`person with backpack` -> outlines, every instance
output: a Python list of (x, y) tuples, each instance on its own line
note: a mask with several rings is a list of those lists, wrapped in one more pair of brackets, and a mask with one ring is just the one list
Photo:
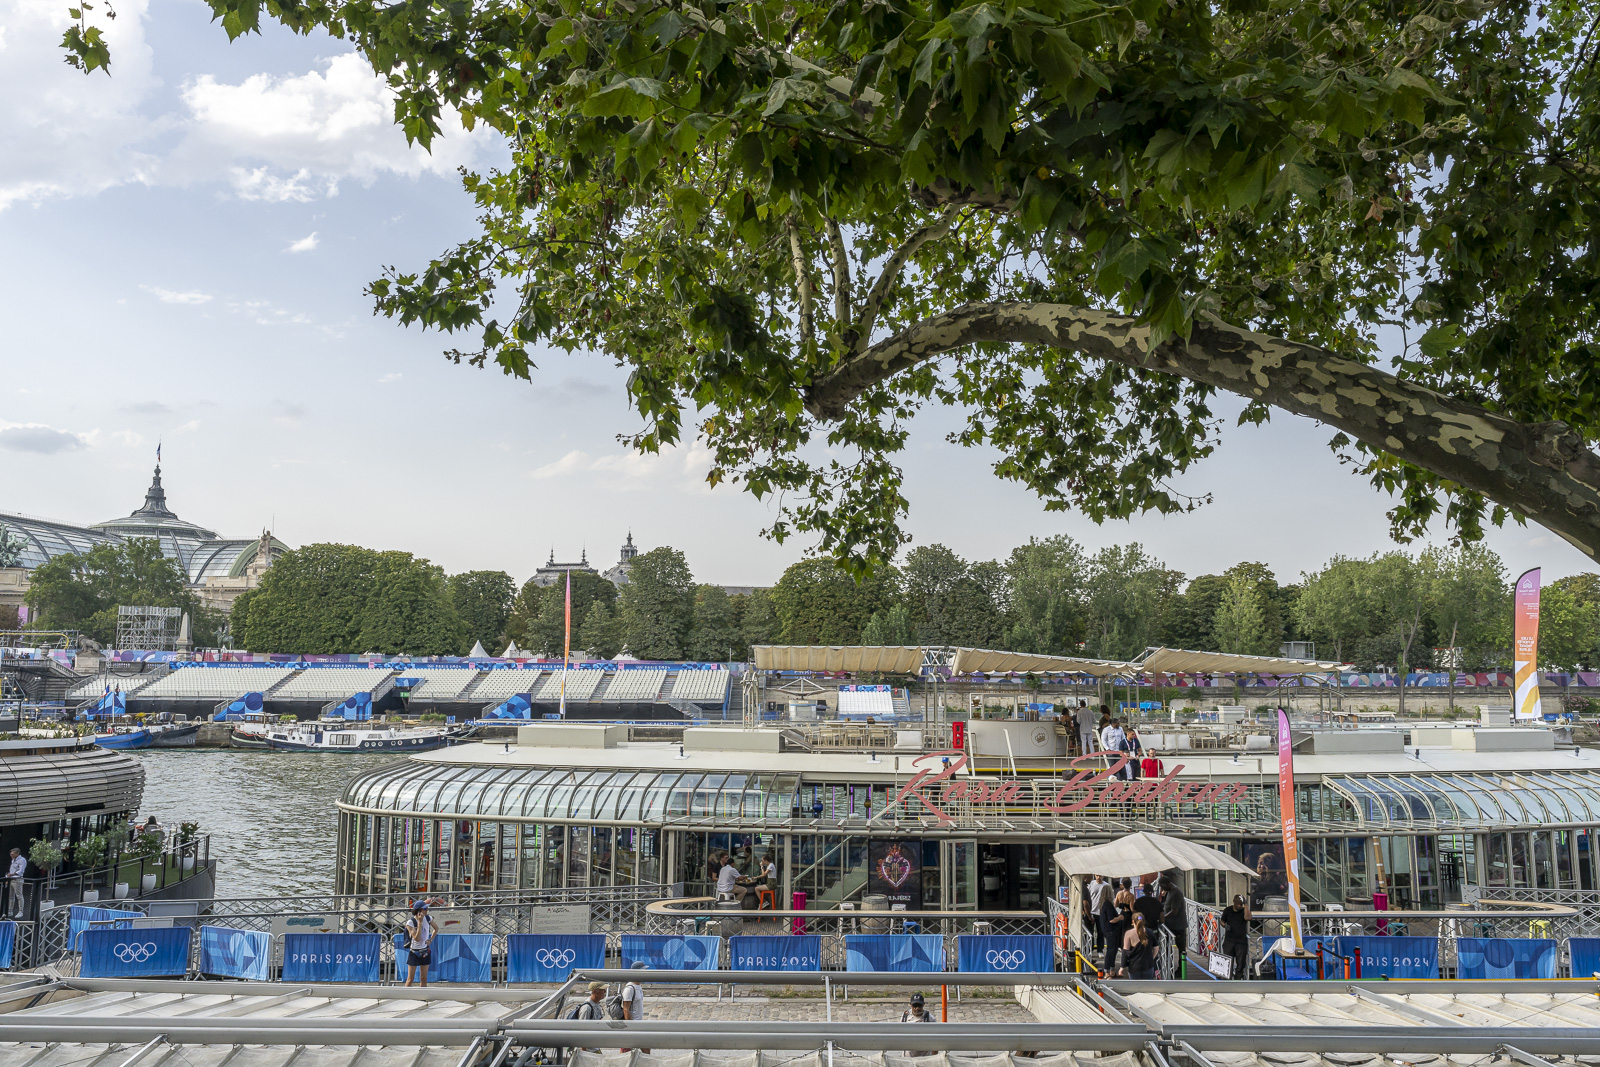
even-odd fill
[(407, 963), (407, 975), (404, 985), (410, 987), (420, 973), (420, 986), (427, 987), (428, 968), (431, 964), (431, 946), (437, 930), (428, 915), (428, 902), (420, 900), (413, 905), (412, 918), (405, 926), (405, 939), (408, 952)]
[[(629, 1021), (641, 1021), (644, 1017), (644, 1002), (641, 979), (630, 979), (624, 986), (619, 996), (615, 999), (618, 1009), (611, 1017)], [(647, 968), (647, 964), (642, 961), (636, 961), (631, 965), (630, 970), (642, 970)], [(640, 1052), (650, 1054), (650, 1049), (641, 1047)], [(612, 1002), (608, 1001), (608, 1015)], [(631, 1049), (622, 1049), (624, 1053)]]
[(903, 1013), (901, 1022), (926, 1023), (931, 1023), (936, 1021), (930, 1012), (925, 1009), (925, 1000), (922, 992), (916, 992), (911, 995), (909, 1008)]
[(1124, 935), (1123, 948), (1124, 966), (1128, 977), (1137, 980), (1153, 980), (1156, 961), (1156, 949), (1142, 915), (1134, 914), (1132, 918), (1132, 926)]

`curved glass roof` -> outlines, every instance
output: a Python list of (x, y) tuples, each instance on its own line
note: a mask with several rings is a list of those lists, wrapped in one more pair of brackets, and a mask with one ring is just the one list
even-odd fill
[(1585, 771), (1518, 772), (1420, 773), (1406, 775), (1326, 776), (1322, 782), (1347, 798), (1354, 807), (1358, 824), (1376, 827), (1438, 826), (1445, 828), (1483, 828), (1578, 824), (1600, 822), (1600, 773)]
[(684, 774), (656, 771), (435, 764), (418, 761), (374, 770), (351, 781), (340, 802), (345, 806), (384, 811), (446, 814), (457, 817), (503, 818), (532, 821), (615, 822), (666, 822), (703, 819), (750, 820), (781, 820), (791, 817), (799, 778), (791, 773), (692, 772)]

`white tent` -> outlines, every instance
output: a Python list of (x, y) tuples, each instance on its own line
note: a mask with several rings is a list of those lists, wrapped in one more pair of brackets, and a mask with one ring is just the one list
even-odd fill
[(488, 658), (488, 654), (480, 641), (475, 641), (475, 644), (469, 653), (467, 658)]
[(1137, 878), (1145, 874), (1177, 869), (1186, 872), (1219, 870), (1226, 873), (1226, 897), (1248, 889), (1247, 879), (1257, 876), (1254, 870), (1220, 850), (1182, 839), (1148, 832), (1138, 832), (1101, 845), (1068, 848), (1055, 853), (1054, 860), (1069, 883), (1067, 914), (1071, 941), (1087, 956), (1086, 940), (1082, 920), (1086, 878), (1094, 873), (1113, 878)]
[(523, 655), (522, 651), (517, 647), (516, 643), (513, 639), (502, 653), (500, 658), (515, 658)]
[(1147, 873), (1176, 869), (1184, 871), (1219, 870), (1255, 877), (1255, 870), (1217, 849), (1180, 838), (1146, 832), (1138, 832), (1101, 845), (1069, 848), (1055, 853), (1055, 861), (1065, 875), (1101, 874), (1110, 877), (1138, 877)]

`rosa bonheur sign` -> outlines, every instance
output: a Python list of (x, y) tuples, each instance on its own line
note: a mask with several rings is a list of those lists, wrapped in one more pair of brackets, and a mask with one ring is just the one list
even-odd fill
[[(1120, 754), (1107, 766), (1104, 755), (1077, 756), (1069, 765), (1078, 769), (1043, 806), (1056, 814), (1069, 815), (1096, 803), (1230, 803), (1244, 800), (1248, 792), (1246, 783), (1182, 782), (1175, 780), (1184, 766), (1175, 766), (1164, 777), (1126, 781), (1113, 777), (1128, 763), (1128, 754)], [(957, 749), (925, 753), (911, 761), (916, 771), (895, 797), (896, 802), (915, 800), (943, 822), (955, 822), (942, 805), (962, 801), (974, 803), (1015, 803), (1032, 786), (1030, 780), (1011, 778), (984, 779), (955, 777), (967, 768), (967, 755)]]

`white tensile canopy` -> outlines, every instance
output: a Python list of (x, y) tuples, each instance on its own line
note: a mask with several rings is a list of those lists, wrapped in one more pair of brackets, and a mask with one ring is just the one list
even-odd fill
[(1141, 673), (1182, 674), (1205, 673), (1260, 673), (1284, 675), (1329, 673), (1341, 669), (1341, 664), (1334, 661), (1295, 660), (1284, 657), (1261, 656), (1227, 653), (1171, 649), (1162, 647), (1149, 651), (1135, 667)]
[(1185, 871), (1218, 870), (1256, 877), (1255, 870), (1217, 849), (1183, 839), (1147, 832), (1138, 832), (1101, 845), (1069, 848), (1055, 853), (1054, 860), (1065, 875), (1101, 874), (1110, 877), (1138, 877), (1147, 873), (1176, 869)]
[(488, 654), (480, 641), (475, 641), (474, 645), (469, 653), (467, 658), (487, 658)]
[(950, 672), (955, 675), (965, 675), (975, 673), (1075, 673), (1103, 677), (1132, 673), (1134, 669), (1132, 663), (1062, 656), (1024, 653), (963, 647), (956, 649)]
[(818, 646), (758, 645), (751, 648), (756, 670), (903, 674), (914, 675), (920, 673), (923, 663), (923, 650), (921, 646)]
[(522, 651), (517, 646), (515, 640), (512, 640), (502, 654), (500, 658), (514, 658), (522, 655)]

